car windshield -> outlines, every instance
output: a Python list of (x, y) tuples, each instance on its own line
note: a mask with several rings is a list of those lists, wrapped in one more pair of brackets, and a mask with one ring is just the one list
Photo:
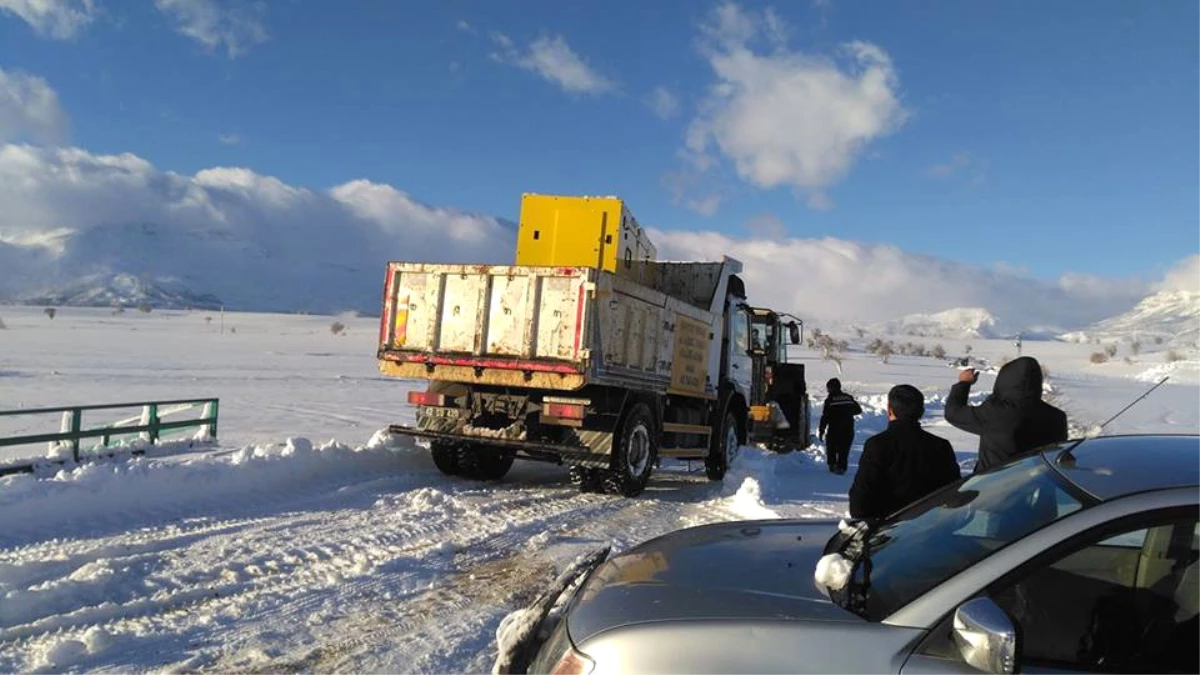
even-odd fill
[(869, 621), (881, 620), (958, 572), (974, 564), (999, 549), (1062, 517), (1083, 508), (1083, 504), (1061, 485), (1057, 476), (1039, 454), (996, 471), (974, 476), (956, 486), (948, 487), (908, 507), (868, 534), (869, 565), (858, 566), (854, 583), (865, 586), (865, 603), (858, 609)]

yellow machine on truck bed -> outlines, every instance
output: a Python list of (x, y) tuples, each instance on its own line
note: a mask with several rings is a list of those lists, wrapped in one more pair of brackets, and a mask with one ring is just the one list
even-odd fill
[(660, 262), (645, 232), (618, 198), (523, 196), (515, 266), (391, 262), (387, 268), (378, 358), (384, 375), (429, 380), (428, 389), (408, 394), (418, 413), (416, 426), (392, 425), (391, 432), (427, 439), (436, 465), (445, 473), (478, 479), (503, 477), (516, 457), (570, 465), (572, 479), (585, 491), (609, 491), (630, 496), (640, 493), (661, 457), (703, 460), (709, 479), (720, 480), (750, 430), (749, 411), (756, 369), (752, 357), (750, 308), (746, 304), (740, 262), (726, 257), (722, 262)]

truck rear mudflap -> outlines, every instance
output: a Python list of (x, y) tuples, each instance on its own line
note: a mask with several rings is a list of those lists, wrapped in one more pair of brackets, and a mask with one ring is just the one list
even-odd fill
[(515, 450), (525, 459), (577, 466), (606, 467), (610, 464), (610, 455), (597, 452), (585, 445), (569, 445), (493, 436), (474, 435), (417, 428), (404, 425), (390, 425), (389, 433), (457, 445), (475, 445)]

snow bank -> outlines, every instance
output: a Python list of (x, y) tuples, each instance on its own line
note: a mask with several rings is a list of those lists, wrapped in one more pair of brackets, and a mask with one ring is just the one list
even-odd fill
[(17, 532), (31, 533), (50, 526), (58, 532), (78, 514), (103, 514), (112, 518), (142, 514), (160, 519), (181, 504), (218, 503), (264, 493), (302, 490), (312, 482), (372, 471), (382, 475), (428, 463), (425, 455), (399, 441), (376, 437), (364, 447), (351, 448), (332, 440), (317, 447), (304, 438), (291, 438), (285, 444), (248, 446), (231, 453), (184, 457), (136, 457), (126, 460), (99, 460), (60, 470), (52, 476), (19, 475), (0, 478), (0, 545), (9, 544)]

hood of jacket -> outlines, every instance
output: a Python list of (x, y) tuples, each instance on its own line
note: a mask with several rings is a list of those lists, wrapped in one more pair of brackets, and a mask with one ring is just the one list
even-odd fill
[(1001, 401), (1009, 403), (1022, 403), (1042, 399), (1043, 377), (1041, 367), (1033, 357), (1019, 357), (1001, 367), (997, 375), (993, 390), (993, 397)]

